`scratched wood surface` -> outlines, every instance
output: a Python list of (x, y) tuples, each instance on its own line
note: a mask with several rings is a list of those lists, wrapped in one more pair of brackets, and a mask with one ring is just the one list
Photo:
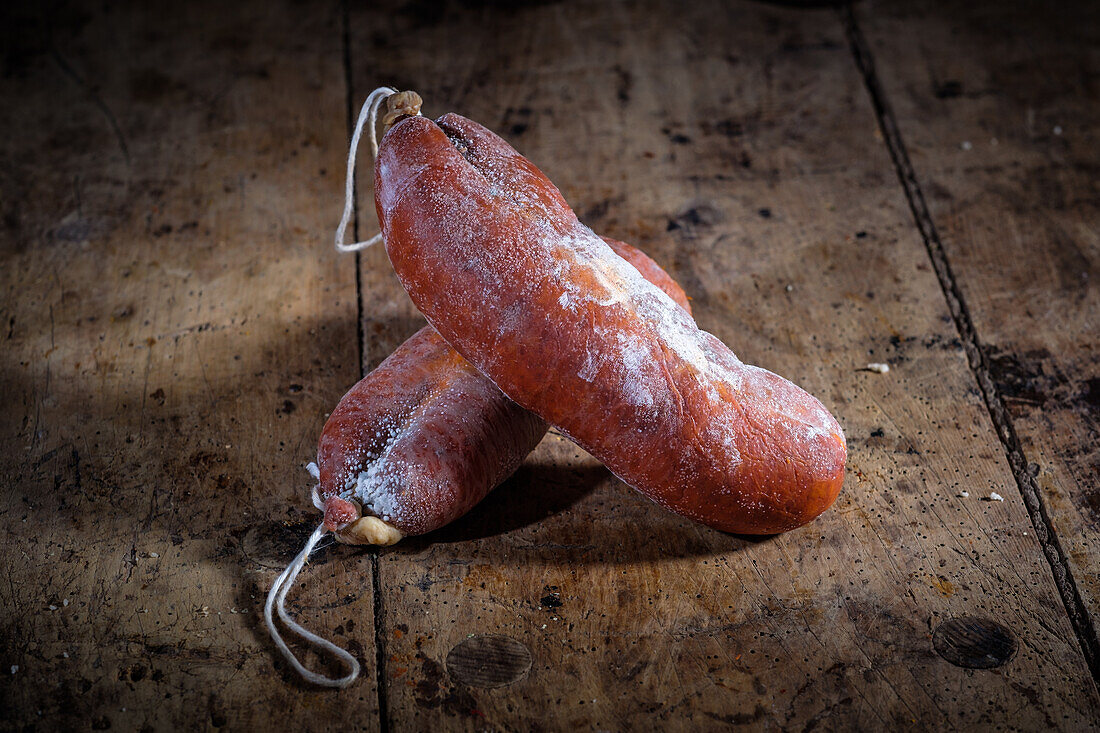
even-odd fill
[(306, 727), (320, 707), (342, 712), (351, 727), (377, 728), (369, 557), (329, 549), (315, 559), (291, 607), (356, 650), (367, 672), (357, 688), (338, 698), (301, 686), (274, 655), (259, 613), (269, 584), (315, 525), (304, 471), (326, 412), (359, 375), (354, 266), (332, 252), (329, 232), (339, 209), (346, 130), (340, 5), (182, 4), (160, 7), (140, 3), (60, 8), (5, 19), (0, 195), (3, 208), (2, 281), (4, 331), (0, 469), (7, 485), (0, 499), (3, 578), (0, 588), (0, 730), (192, 730), (206, 728)]
[[(351, 10), (352, 90), (358, 100), (380, 81), (420, 90), (429, 116), (457, 110), (500, 131), (558, 182), (583, 220), (602, 232), (640, 245), (669, 269), (693, 297), (697, 319), (747, 359), (798, 380), (834, 409), (849, 433), (852, 476), (835, 509), (804, 529), (762, 542), (725, 536), (659, 511), (558, 435), (549, 436), (519, 473), (472, 515), (437, 535), (398, 546), (380, 556), (378, 616), (385, 720), (392, 729), (480, 728), (681, 729), (747, 724), (757, 727), (1060, 727), (1071, 729), (1098, 722), (1096, 691), (901, 190), (837, 14), (740, 4), (731, 13), (706, 3), (685, 8), (604, 6), (597, 10), (555, 4), (491, 13), (450, 5), (429, 16), (384, 8)], [(365, 362), (372, 365), (419, 324), (380, 253), (363, 258)], [(952, 665), (933, 652), (932, 633), (955, 616), (997, 620), (1009, 627), (1021, 650), (1008, 665), (979, 673)], [(873, 360), (893, 364), (887, 376), (857, 370)], [(477, 660), (495, 684), (470, 676)], [(368, 188), (359, 209), (373, 226)]]
[(1062, 580), (1068, 593), (1079, 592), (1083, 604), (1082, 625), (1096, 651), (1100, 615), (1100, 219), (1100, 138), (1096, 122), (1100, 117), (1100, 8), (1094, 3), (969, 4), (955, 12), (942, 12), (937, 3), (878, 3), (865, 9), (866, 32), (939, 235), (982, 343), (988, 373), (1003, 403), (1018, 471), (1043, 502), (1070, 573)]
[[(0, 157), (4, 417), (0, 418), (3, 523), (0, 595), (0, 728), (160, 729), (285, 727), (448, 730), (777, 728), (1084, 728), (1100, 724), (1098, 693), (940, 283), (897, 176), (839, 13), (746, 3), (680, 8), (618, 4), (275, 4), (243, 3), (148, 9), (140, 6), (4, 10), (2, 96), (9, 100)], [(698, 321), (742, 356), (802, 383), (837, 414), (849, 435), (851, 475), (836, 507), (805, 529), (755, 541), (699, 528), (651, 505), (562, 438), (551, 433), (514, 478), (455, 526), (380, 552), (327, 547), (311, 560), (290, 605), (305, 623), (355, 651), (365, 676), (341, 693), (306, 688), (275, 655), (258, 615), (264, 593), (316, 522), (302, 465), (313, 457), (318, 429), (342, 392), (422, 324), (378, 248), (350, 258), (332, 253), (328, 235), (339, 213), (349, 108), (380, 82), (421, 90), (428, 115), (457, 110), (501, 132), (556, 180), (587, 224), (647, 249), (691, 294)], [(990, 310), (1020, 282), (976, 276), (992, 249), (960, 270), (971, 311)], [(964, 669), (965, 639), (945, 633), (955, 618), (1003, 636), (976, 645), (1009, 661), (993, 669)], [(361, 181), (359, 234), (375, 231), (369, 181)], [(913, 13), (936, 40), (935, 7)], [(891, 362), (888, 375), (858, 371), (870, 361)], [(1008, 332), (1013, 316), (999, 314), (988, 328)], [(996, 218), (996, 201), (972, 216)], [(886, 30), (903, 17), (883, 10)]]

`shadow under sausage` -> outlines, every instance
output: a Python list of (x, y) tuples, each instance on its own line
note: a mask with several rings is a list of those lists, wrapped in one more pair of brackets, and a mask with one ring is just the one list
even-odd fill
[(425, 541), (433, 543), (452, 543), (498, 537), (535, 524), (549, 517), (566, 512), (611, 476), (603, 466), (595, 465), (577, 467), (526, 463), (519, 468), (514, 475), (493, 491), (467, 514), (443, 528), (424, 536)]
[(619, 481), (604, 467), (594, 463), (576, 466), (528, 462), (469, 513), (449, 525), (426, 535), (407, 538), (388, 551), (417, 556), (431, 549), (443, 549), (452, 562), (505, 553), (509, 563), (562, 565), (615, 564), (728, 554), (771, 538), (736, 535), (714, 530), (666, 510)]

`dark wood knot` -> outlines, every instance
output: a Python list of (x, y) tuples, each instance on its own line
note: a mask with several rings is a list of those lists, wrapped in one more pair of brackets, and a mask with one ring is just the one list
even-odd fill
[(1018, 642), (1013, 632), (1006, 627), (992, 620), (968, 616), (948, 620), (939, 626), (933, 634), (933, 645), (937, 654), (954, 665), (966, 668), (979, 669), (987, 669), (1002, 666), (1014, 657), (1018, 649)]
[(510, 637), (499, 635), (479, 635), (467, 639), (457, 645), (449, 652), (446, 662), (448, 673), (454, 681), (474, 687), (493, 688), (509, 685), (526, 676), (532, 664), (531, 652), (525, 645)]

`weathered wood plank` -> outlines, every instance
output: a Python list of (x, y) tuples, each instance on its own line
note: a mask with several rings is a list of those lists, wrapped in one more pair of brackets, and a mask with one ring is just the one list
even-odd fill
[(0, 140), (2, 370), (6, 409), (0, 417), (0, 470), (9, 485), (0, 498), (0, 609), (0, 729), (170, 729), (307, 727), (320, 716), (346, 727), (377, 727), (369, 557), (324, 549), (306, 571), (291, 606), (307, 623), (357, 647), (367, 678), (343, 696), (303, 687), (277, 656), (260, 617), (264, 596), (277, 571), (293, 557), (316, 520), (302, 463), (311, 458), (324, 415), (359, 374), (354, 269), (331, 250), (330, 231), (341, 202), (346, 113), (340, 6), (217, 2), (76, 4), (8, 16), (4, 21), (3, 130)]
[[(456, 110), (501, 131), (559, 183), (586, 222), (649, 250), (693, 295), (697, 318), (748, 360), (787, 375), (823, 398), (848, 429), (852, 476), (836, 508), (805, 529), (761, 542), (723, 535), (667, 515), (607, 475), (591, 457), (551, 434), (518, 475), (469, 517), (435, 536), (405, 543), (382, 554), (380, 566), (386, 716), (393, 728), (693, 728), (742, 723), (763, 727), (1080, 727), (1095, 722), (1100, 703), (959, 343), (947, 307), (909, 214), (836, 16), (830, 12), (701, 3), (685, 7), (555, 4), (490, 12), (463, 6), (351, 9), (353, 96), (359, 100), (378, 82), (421, 91), (428, 115)], [(1006, 666), (986, 671), (954, 667), (933, 651), (932, 634), (948, 618), (966, 616), (995, 619), (1010, 629), (1020, 650)], [(414, 313), (377, 252), (364, 257), (366, 362), (372, 365), (416, 328)], [(886, 376), (856, 370), (872, 360), (894, 365)], [(470, 675), (480, 661), (491, 675)], [(367, 187), (360, 212), (372, 211)], [(982, 501), (993, 491), (1009, 501)]]
[(1064, 580), (1064, 590), (1072, 597), (1074, 583), (1085, 608), (1080, 631), (1099, 650), (1096, 628), (1100, 621), (1100, 355), (1100, 197), (1096, 184), (1100, 161), (1100, 92), (1095, 81), (1100, 73), (1100, 10), (1095, 3), (978, 3), (961, 7), (941, 2), (876, 3), (861, 13), (867, 37), (878, 58), (879, 78), (889, 98), (943, 246), (985, 353), (985, 365), (1016, 434), (1008, 441), (1023, 481), (1037, 487), (1073, 578)]

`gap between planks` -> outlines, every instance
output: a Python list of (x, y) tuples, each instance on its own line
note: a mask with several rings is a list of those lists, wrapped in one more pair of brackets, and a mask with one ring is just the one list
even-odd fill
[(871, 50), (860, 29), (851, 4), (847, 2), (838, 8), (854, 61), (865, 83), (877, 120), (900, 182), (966, 352), (969, 366), (974, 375), (1041, 546), (1092, 677), (1100, 685), (1100, 645), (1093, 622), (1085, 607), (1033, 473), (1029, 469), (1028, 463), (1007, 408), (992, 379), (988, 363), (964, 298), (955, 278), (934, 221), (929, 211), (895, 119), (878, 79)]
[[(372, 581), (376, 690), (380, 733), (389, 733), (389, 717), (387, 705), (386, 677), (383, 673), (385, 658), (383, 643), (383, 600), (380, 585), (380, 548), (372, 546), (369, 550)], [(350, 10), (348, 0), (340, 0), (343, 67), (345, 82), (346, 118), (347, 136), (349, 141), (354, 132), (357, 117), (355, 108), (350, 35)], [(358, 379), (365, 377), (364, 314), (361, 262), (361, 252), (353, 252), (355, 272), (356, 321), (358, 372)], [(360, 224), (358, 200), (356, 189), (357, 176), (353, 176), (352, 223), (353, 241), (360, 241)]]

